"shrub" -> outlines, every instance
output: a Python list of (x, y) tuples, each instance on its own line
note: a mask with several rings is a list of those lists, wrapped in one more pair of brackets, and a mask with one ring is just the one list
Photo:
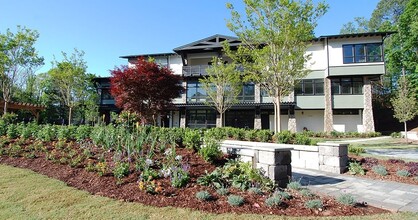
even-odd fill
[(244, 198), (240, 196), (236, 195), (231, 195), (229, 196), (228, 197), (228, 203), (232, 206), (240, 206), (244, 204)]
[(388, 162), (393, 164), (404, 163), (405, 163), (405, 161), (400, 159), (389, 159)]
[(77, 127), (73, 126), (59, 126), (57, 130), (57, 138), (60, 140), (68, 140), (74, 138), (76, 131)]
[(220, 144), (215, 140), (214, 139), (206, 141), (206, 145), (203, 147), (199, 149), (199, 155), (201, 155), (205, 161), (213, 163), (211, 162), (213, 162), (218, 159), (222, 156), (222, 152), (220, 149)]
[(287, 188), (294, 190), (299, 190), (303, 187), (302, 186), (299, 181), (292, 181), (287, 184)]
[(272, 132), (269, 130), (264, 129), (262, 130), (257, 130), (256, 135), (256, 139), (261, 142), (270, 142), (272, 138)]
[(182, 169), (177, 169), (173, 171), (171, 178), (171, 183), (173, 187), (178, 188), (186, 186), (190, 179), (189, 174), (188, 172)]
[(277, 192), (276, 193), (275, 191), (274, 196), (277, 196), (283, 199), (289, 199), (291, 198), (290, 194), (284, 191), (279, 191)]
[(6, 135), (7, 131), (7, 125), (5, 121), (1, 118), (0, 119), (0, 136), (2, 136)]
[(200, 130), (195, 130), (189, 129), (185, 131), (184, 140), (183, 138), (183, 143), (187, 148), (194, 149), (196, 152), (200, 147), (201, 139), (201, 135), (199, 131)]
[(80, 141), (85, 139), (89, 137), (90, 137), (91, 131), (92, 131), (92, 127), (88, 125), (81, 125), (79, 126), (78, 126), (75, 133), (75, 137), (77, 141)]
[(301, 145), (309, 145), (311, 144), (311, 140), (308, 136), (303, 133), (296, 133), (295, 138), (295, 143)]
[(263, 193), (263, 192), (260, 188), (256, 187), (252, 187), (248, 189), (249, 192), (253, 194), (260, 195), (264, 194)]
[(388, 173), (385, 167), (381, 165), (376, 165), (372, 167), (372, 170), (377, 174), (382, 176), (386, 176)]
[(323, 205), (321, 200), (316, 199), (314, 200), (309, 200), (304, 203), (306, 204), (304, 204), (306, 208), (313, 209), (318, 209), (323, 208)]
[(215, 188), (223, 188), (224, 185), (226, 180), (223, 178), (222, 177), (222, 172), (221, 168), (216, 168), (212, 173), (208, 173), (205, 170), (206, 174), (198, 178), (197, 181), (198, 184), (206, 186), (211, 186)]
[(257, 136), (257, 130), (246, 130), (245, 133), (245, 140), (248, 141), (255, 141)]
[(213, 139), (218, 141), (226, 138), (227, 136), (226, 130), (223, 128), (212, 128), (205, 131), (204, 138), (205, 140), (209, 139)]
[(368, 167), (371, 167), (378, 164), (378, 159), (369, 157), (365, 157), (367, 158), (362, 158), (361, 161), (361, 163)]
[(277, 196), (272, 196), (270, 197), (265, 200), (265, 204), (269, 207), (274, 207), (279, 206), (282, 202), (282, 201), (281, 197)]
[(418, 162), (409, 162), (405, 164), (408, 168), (408, 170), (411, 174), (411, 175), (415, 176), (418, 175)]
[(13, 139), (17, 138), (19, 136), (18, 127), (17, 125), (13, 124), (9, 124), (7, 127), (7, 137)]
[(54, 126), (48, 125), (43, 125), (45, 126), (41, 126), (36, 135), (37, 139), (44, 141), (50, 141), (56, 138), (55, 130)]
[(399, 132), (394, 132), (389, 135), (393, 138), (401, 138), (401, 133)]
[(308, 189), (303, 189), (301, 190), (300, 191), (301, 195), (307, 197), (312, 197), (316, 195), (313, 193)]
[(348, 152), (358, 156), (359, 155), (362, 153), (365, 153), (366, 152), (364, 148), (357, 146), (353, 145), (349, 145), (348, 150)]
[(341, 194), (341, 195), (336, 198), (338, 199), (336, 199), (338, 203), (349, 206), (353, 206), (356, 205), (357, 202), (354, 196), (350, 194)]
[(411, 176), (411, 173), (407, 170), (399, 170), (395, 173), (399, 176), (402, 177), (407, 177)]
[(129, 174), (129, 163), (123, 162), (117, 162), (113, 170), (113, 174), (117, 179), (121, 179)]
[(211, 194), (207, 191), (201, 191), (197, 192), (195, 196), (196, 196), (197, 199), (204, 201), (209, 201), (211, 198)]
[(290, 144), (294, 136), (290, 131), (285, 130), (275, 134), (274, 137), (276, 143), (289, 144)]
[(229, 192), (228, 188), (220, 187), (222, 188), (220, 188), (216, 190), (217, 194), (224, 196), (224, 195), (228, 195), (229, 193)]
[(365, 171), (359, 163), (355, 162), (349, 162), (349, 168), (348, 166), (349, 172), (350, 174), (355, 175), (359, 174), (361, 175), (365, 175)]

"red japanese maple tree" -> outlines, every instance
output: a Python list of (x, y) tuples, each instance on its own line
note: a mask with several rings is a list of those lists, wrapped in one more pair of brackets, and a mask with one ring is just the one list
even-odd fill
[(111, 95), (114, 97), (116, 106), (125, 110), (138, 113), (141, 119), (142, 124), (153, 122), (155, 126), (156, 120), (156, 116), (165, 112), (172, 106), (172, 99), (179, 97), (184, 88), (180, 84), (181, 77), (173, 74), (170, 69), (160, 66), (154, 62), (145, 60), (143, 57), (139, 57), (133, 67), (129, 67), (125, 65), (118, 67), (111, 71)]

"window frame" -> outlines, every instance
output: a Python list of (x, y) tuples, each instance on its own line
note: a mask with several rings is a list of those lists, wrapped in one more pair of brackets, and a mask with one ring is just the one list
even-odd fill
[[(331, 78), (331, 94), (334, 95), (362, 95), (364, 94), (363, 89), (364, 85), (364, 81), (363, 77), (340, 77), (336, 78)], [(361, 88), (359, 93), (357, 92), (359, 87), (355, 87), (355, 85), (361, 85)], [(349, 88), (349, 92), (343, 92), (344, 87), (345, 88)], [(345, 87), (342, 84), (342, 83), (347, 84), (349, 84), (349, 87)], [(349, 79), (349, 81), (343, 81), (343, 79)], [(338, 93), (337, 93), (333, 90), (338, 90)], [(335, 86), (338, 85), (338, 87)]]
[[(297, 85), (298, 87), (295, 86), (294, 92), (295, 90), (295, 95), (304, 96), (320, 96), (324, 95), (324, 79), (322, 78), (320, 79), (306, 79), (300, 80), (300, 81)], [(311, 87), (312, 93), (306, 93), (305, 86), (307, 84), (311, 85)], [(322, 85), (322, 92), (318, 92), (317, 87), (320, 88), (316, 85)], [(301, 89), (298, 91), (297, 87)]]
[[(342, 50), (343, 64), (367, 63), (369, 63), (383, 62), (383, 47), (382, 43), (375, 42), (377, 43), (373, 43), (351, 44), (343, 44), (342, 46)], [(374, 55), (370, 54), (373, 50), (373, 46), (378, 46), (380, 53), (379, 55)], [(346, 55), (346, 53), (349, 48), (351, 49), (351, 53)], [(355, 48), (359, 48), (360, 46), (362, 50), (358, 50)]]

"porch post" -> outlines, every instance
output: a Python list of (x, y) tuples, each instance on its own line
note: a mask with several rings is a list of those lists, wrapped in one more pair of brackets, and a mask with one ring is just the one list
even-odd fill
[(373, 114), (372, 101), (372, 93), (371, 82), (369, 78), (365, 77), (364, 78), (364, 104), (363, 117), (363, 128), (364, 132), (374, 132), (375, 130)]
[(332, 93), (331, 86), (331, 81), (329, 78), (325, 78), (324, 81), (324, 98), (325, 102), (324, 117), (324, 132), (329, 133), (332, 131), (333, 131), (333, 121), (332, 102), (332, 98), (331, 91)]

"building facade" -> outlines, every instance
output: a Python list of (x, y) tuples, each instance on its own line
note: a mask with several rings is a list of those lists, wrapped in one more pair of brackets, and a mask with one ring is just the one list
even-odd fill
[[(330, 131), (334, 130), (344, 132), (352, 131), (365, 132), (374, 131), (374, 124), (372, 104), (372, 93), (371, 82), (379, 80), (385, 72), (385, 66), (383, 54), (383, 40), (391, 33), (380, 32), (376, 33), (369, 33), (323, 36), (313, 39), (306, 53), (311, 55), (311, 59), (306, 65), (311, 71), (295, 88), (294, 92), (287, 97), (283, 97), (281, 104), (281, 130), (300, 131), (304, 130), (321, 131)], [(210, 128), (220, 125), (219, 116), (214, 108), (205, 105), (206, 95), (198, 79), (207, 75), (206, 70), (211, 64), (213, 56), (222, 57), (225, 61), (229, 60), (222, 52), (222, 42), (227, 41), (233, 47), (239, 46), (240, 42), (237, 38), (223, 35), (215, 35), (174, 49), (174, 53), (151, 54), (124, 56), (120, 57), (128, 60), (128, 65), (132, 65), (139, 56), (152, 57), (159, 64), (169, 67), (174, 73), (182, 76), (182, 83), (186, 91), (179, 97), (173, 100), (176, 110), (171, 111), (169, 115), (162, 116), (161, 125), (172, 127)], [(225, 113), (225, 126), (260, 129), (274, 129), (274, 113), (272, 99), (263, 92), (259, 85), (252, 83), (245, 83), (239, 98), (240, 102)], [(110, 84), (109, 78), (97, 78), (98, 90), (101, 97), (100, 108), (100, 113), (108, 117), (111, 111), (118, 111), (109, 92)]]

